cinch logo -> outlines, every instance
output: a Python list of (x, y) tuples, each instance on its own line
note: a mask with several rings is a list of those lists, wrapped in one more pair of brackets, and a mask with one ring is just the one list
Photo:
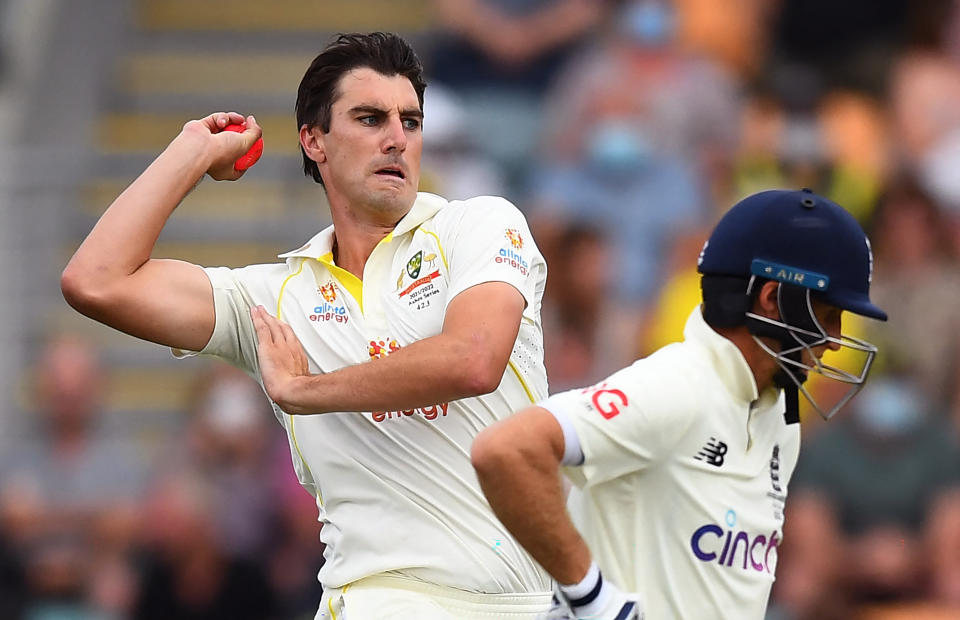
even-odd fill
[(509, 265), (519, 270), (523, 275), (527, 275), (529, 268), (529, 264), (522, 256), (511, 249), (501, 248), (499, 252), (499, 256), (495, 257), (495, 262)]
[(582, 390), (582, 394), (592, 393), (591, 401), (595, 409), (606, 419), (610, 419), (621, 413), (621, 407), (626, 407), (628, 404), (628, 400), (625, 394), (621, 391), (617, 389), (608, 389), (606, 381), (593, 387)]
[(728, 450), (727, 444), (722, 441), (717, 440), (715, 437), (711, 437), (709, 442), (700, 450), (694, 458), (708, 463), (717, 467), (723, 466), (724, 461), (724, 456)]
[(346, 308), (341, 305), (335, 306), (325, 302), (321, 305), (313, 307), (313, 313), (308, 316), (310, 321), (319, 322), (333, 320), (340, 323), (344, 323), (348, 322), (349, 318), (346, 314)]
[(330, 302), (331, 303), (335, 301), (337, 296), (336, 288), (332, 281), (326, 284), (318, 287), (318, 291), (322, 296), (326, 302)]
[(505, 232), (506, 237), (510, 242), (513, 248), (518, 249), (522, 249), (523, 245), (523, 241), (522, 237), (519, 232), (515, 229), (507, 229)]
[(720, 566), (733, 567), (735, 560), (737, 568), (775, 574), (777, 559), (777, 551), (780, 541), (775, 530), (768, 536), (761, 534), (754, 536), (744, 530), (735, 530), (736, 514), (733, 510), (728, 510), (726, 517), (727, 529), (713, 523), (706, 524), (695, 530), (690, 539), (690, 547), (697, 559), (704, 562), (715, 562)]
[(383, 340), (375, 341), (369, 341), (368, 353), (371, 359), (378, 359), (386, 356), (400, 349), (401, 348), (395, 339), (391, 339), (388, 341)]

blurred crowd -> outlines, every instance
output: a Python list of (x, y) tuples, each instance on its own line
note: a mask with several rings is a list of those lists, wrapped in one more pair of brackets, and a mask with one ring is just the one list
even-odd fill
[[(708, 231), (725, 209), (739, 198), (759, 189), (808, 187), (846, 206), (871, 234), (875, 261), (872, 295), (891, 317), (886, 324), (845, 323), (845, 331), (879, 344), (880, 353), (865, 391), (828, 424), (804, 414), (804, 449), (790, 491), (782, 552), (769, 617), (773, 620), (960, 617), (960, 271), (960, 4), (954, 0), (435, 0), (435, 27), (416, 44), (427, 70), (423, 188), (453, 199), (482, 194), (506, 195), (526, 213), (550, 268), (544, 307), (546, 362), (552, 392), (585, 385), (676, 339), (699, 296), (696, 258)], [(36, 363), (31, 433), (0, 451), (0, 618), (45, 619), (193, 618), (312, 619), (320, 593), (315, 577), (322, 559), (313, 498), (297, 486), (283, 435), (255, 383), (229, 368), (210, 365), (176, 434), (149, 451), (103, 427), (99, 397), (103, 374), (95, 347), (68, 336), (54, 338)]]
[(101, 413), (104, 371), (91, 344), (69, 336), (53, 337), (37, 363), (33, 388), (36, 407), (32, 431), (4, 449), (0, 465), (0, 618), (29, 620), (200, 619), (260, 620), (314, 618), (320, 595), (316, 574), (323, 561), (314, 501), (296, 482), (283, 434), (271, 426), (274, 417), (258, 385), (241, 372), (223, 364), (212, 365), (199, 378), (181, 429), (147, 451), (136, 438), (111, 429)]

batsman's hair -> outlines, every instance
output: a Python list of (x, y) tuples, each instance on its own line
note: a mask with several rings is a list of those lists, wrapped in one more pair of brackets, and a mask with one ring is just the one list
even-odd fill
[[(298, 130), (305, 125), (309, 127), (318, 126), (325, 134), (330, 131), (332, 106), (341, 94), (339, 90), (341, 78), (350, 71), (359, 68), (369, 68), (387, 77), (399, 75), (409, 79), (417, 95), (422, 110), (426, 85), (423, 75), (422, 63), (410, 45), (398, 35), (392, 33), (374, 32), (365, 34), (359, 33), (339, 34), (326, 48), (317, 55), (305, 73), (299, 85), (296, 104), (296, 118)], [(301, 145), (304, 173), (323, 186), (323, 182), (316, 163), (309, 158)]]

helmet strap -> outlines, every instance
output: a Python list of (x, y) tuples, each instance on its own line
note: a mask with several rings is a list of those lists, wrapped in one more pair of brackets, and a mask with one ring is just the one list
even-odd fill
[[(800, 419), (799, 412), (799, 390), (795, 376), (788, 370), (781, 368), (774, 376), (774, 384), (784, 391), (786, 408), (784, 414), (785, 423), (790, 424), (799, 423)], [(796, 352), (785, 356), (799, 362), (800, 352)]]

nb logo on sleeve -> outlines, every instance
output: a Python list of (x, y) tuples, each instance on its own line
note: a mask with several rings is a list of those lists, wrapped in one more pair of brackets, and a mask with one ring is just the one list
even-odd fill
[(728, 448), (727, 444), (712, 437), (707, 443), (697, 454), (694, 458), (697, 460), (703, 461), (711, 465), (718, 467), (722, 466), (724, 462), (724, 457), (727, 452)]

